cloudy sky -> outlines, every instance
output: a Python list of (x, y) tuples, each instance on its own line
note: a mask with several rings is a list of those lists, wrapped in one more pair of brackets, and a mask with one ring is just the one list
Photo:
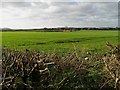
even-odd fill
[(76, 0), (69, 2), (32, 2), (34, 1), (28, 2), (24, 1), (20, 2), (3, 2), (1, 3), (0, 12), (2, 13), (0, 18), (2, 22), (0, 22), (0, 27), (19, 28), (33, 28), (52, 27), (59, 27), (63, 26), (76, 27), (113, 27), (118, 26), (118, 5), (117, 0), (116, 1), (116, 2), (107, 2), (79, 2)]

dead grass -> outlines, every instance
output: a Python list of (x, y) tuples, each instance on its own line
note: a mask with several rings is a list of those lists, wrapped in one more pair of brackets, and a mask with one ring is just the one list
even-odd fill
[(120, 82), (120, 60), (119, 62), (120, 54), (120, 47), (118, 46), (114, 46), (109, 43), (106, 45), (110, 47), (110, 52), (108, 52), (104, 55), (93, 55), (89, 52), (90, 53), (86, 52), (77, 53), (75, 47), (75, 50), (69, 54), (66, 54), (62, 56), (60, 55), (54, 54), (56, 53), (50, 54), (51, 53), (46, 54), (43, 52), (39, 53), (35, 51), (31, 51), (27, 50), (21, 51), (5, 49), (3, 49), (2, 56), (2, 64), (2, 90), (41, 90), (47, 89), (58, 90), (74, 89), (93, 90), (100, 90), (98, 89), (107, 90), (105, 89), (119, 90)]

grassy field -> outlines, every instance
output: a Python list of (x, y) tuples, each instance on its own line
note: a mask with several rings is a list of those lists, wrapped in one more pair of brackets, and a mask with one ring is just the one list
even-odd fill
[(26, 48), (29, 49), (41, 51), (54, 52), (67, 52), (74, 49), (75, 46), (78, 50), (85, 50), (98, 51), (102, 52), (108, 49), (106, 47), (105, 45), (107, 41), (112, 43), (113, 44), (117, 44), (118, 42), (118, 31), (94, 31), (90, 30), (92, 31), (83, 30), (85, 31), (71, 32), (27, 32), (23, 31), (15, 32), (2, 32), (2, 44), (4, 48), (19, 49), (19, 50), (26, 49)]
[[(68, 32), (26, 32), (21, 31), (17, 32), (2, 32), (2, 42), (3, 46), (2, 53), (2, 81), (2, 90), (120, 90), (119, 85), (120, 87), (120, 72), (120, 60), (119, 62), (120, 54), (120, 47), (118, 44), (118, 31), (90, 31)], [(31, 49), (39, 51), (46, 51), (44, 52), (40, 52), (32, 51), (30, 49)], [(106, 44), (106, 42), (111, 42), (111, 44)], [(16, 50), (10, 50), (12, 49), (18, 49)], [(28, 49), (30, 50), (30, 51), (29, 51), (24, 49)], [(69, 52), (70, 53), (63, 53), (65, 52)], [(70, 50), (74, 50), (72, 51), (70, 52)], [(79, 53), (76, 51), (80, 51)], [(51, 52), (49, 53), (45, 53), (47, 52)], [(5, 48), (10, 48), (8, 49)], [(72, 49), (77, 49), (75, 50)]]

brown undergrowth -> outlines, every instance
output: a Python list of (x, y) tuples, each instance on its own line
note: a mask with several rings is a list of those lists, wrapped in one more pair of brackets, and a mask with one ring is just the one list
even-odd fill
[(108, 89), (115, 90), (119, 90), (120, 82), (120, 59), (119, 61), (120, 55), (120, 46), (114, 46), (109, 43), (106, 45), (110, 47), (110, 52), (108, 52), (104, 55), (92, 55), (91, 52), (77, 53), (76, 50), (69, 54), (63, 55), (64, 56), (58, 55), (54, 54), (56, 53), (50, 54), (46, 54), (42, 52), (40, 53), (33, 51), (25, 50), (21, 52), (21, 51), (7, 49), (3, 49), (2, 56), (2, 81), (1, 86), (2, 84), (2, 90), (72, 90), (76, 89), (83, 90), (104, 90)]

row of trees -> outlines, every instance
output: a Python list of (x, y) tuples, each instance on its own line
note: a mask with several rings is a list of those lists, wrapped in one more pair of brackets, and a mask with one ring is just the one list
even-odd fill
[(2, 31), (37, 31), (50, 32), (70, 32), (74, 31), (87, 30), (119, 30), (120, 28), (116, 27), (115, 28), (109, 27), (100, 28), (92, 27), (76, 28), (74, 27), (62, 27), (58, 28), (60, 27), (56, 28), (48, 28), (44, 27), (46, 28), (36, 29), (9, 29), (5, 28), (7, 29), (2, 29)]

